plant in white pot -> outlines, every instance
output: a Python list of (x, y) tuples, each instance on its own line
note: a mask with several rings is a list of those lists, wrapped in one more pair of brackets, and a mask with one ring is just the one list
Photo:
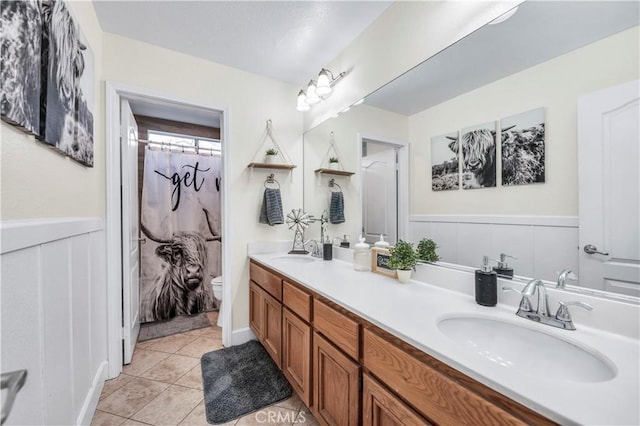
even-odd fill
[(412, 271), (414, 270), (417, 260), (417, 255), (412, 243), (401, 240), (399, 240), (397, 244), (389, 249), (390, 253), (389, 263), (389, 267), (396, 269), (398, 280), (402, 283), (406, 283), (410, 281)]
[(329, 168), (335, 170), (339, 169), (339, 161), (337, 157), (330, 157), (328, 163)]
[(278, 163), (277, 162), (278, 151), (272, 148), (265, 151), (265, 163), (270, 164)]

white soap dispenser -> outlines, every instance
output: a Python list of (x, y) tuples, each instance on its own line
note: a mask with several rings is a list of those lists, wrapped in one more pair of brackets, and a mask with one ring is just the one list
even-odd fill
[(385, 242), (383, 234), (380, 234), (380, 240), (374, 243), (374, 246), (380, 248), (389, 248), (390, 244), (386, 241)]
[(359, 242), (355, 244), (354, 249), (353, 266), (356, 271), (370, 271), (371, 255), (369, 244), (365, 243), (365, 239), (360, 234)]

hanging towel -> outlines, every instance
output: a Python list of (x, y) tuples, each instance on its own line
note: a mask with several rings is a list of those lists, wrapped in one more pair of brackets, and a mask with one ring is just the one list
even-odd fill
[(271, 226), (285, 223), (284, 222), (281, 197), (279, 188), (266, 188), (264, 192), (263, 201), (260, 212), (259, 223), (267, 224)]
[(345, 222), (344, 211), (344, 200), (342, 191), (331, 192), (330, 209), (329, 213), (330, 219), (330, 223), (337, 224)]

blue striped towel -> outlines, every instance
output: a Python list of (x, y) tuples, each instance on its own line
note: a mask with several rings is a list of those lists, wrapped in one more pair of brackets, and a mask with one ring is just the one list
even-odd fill
[(264, 192), (263, 201), (260, 212), (259, 223), (267, 224), (272, 226), (284, 223), (282, 204), (280, 190), (279, 188), (266, 188)]
[(344, 211), (344, 202), (343, 193), (340, 191), (336, 192), (332, 192), (331, 195), (329, 214), (330, 223), (337, 224), (345, 222)]

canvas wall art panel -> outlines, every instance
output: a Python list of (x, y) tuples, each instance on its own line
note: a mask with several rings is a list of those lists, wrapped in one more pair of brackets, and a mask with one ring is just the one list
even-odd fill
[(43, 115), (40, 136), (43, 141), (56, 149), (87, 166), (93, 166), (93, 114), (92, 110), (94, 102), (93, 84), (94, 80), (94, 60), (93, 55), (81, 31), (64, 2), (60, 0), (43, 2), (43, 39), (42, 72), (46, 77), (43, 81)]
[(545, 182), (545, 108), (539, 108), (500, 120), (501, 138), (502, 176), (502, 185), (506, 186), (539, 183)]
[(2, 120), (18, 127), (31, 134), (37, 134), (40, 130), (41, 61), (42, 19), (42, 4), (40, 0), (23, 0), (19, 1), (0, 1), (0, 23), (1, 27), (0, 36), (1, 49), (0, 82), (1, 89), (0, 112)]
[(452, 148), (455, 152), (461, 154), (462, 166), (462, 181), (463, 189), (472, 189), (496, 186), (496, 138), (495, 134), (496, 122), (490, 122), (483, 124), (470, 127), (462, 130), (460, 141), (454, 144)]
[(454, 150), (459, 138), (458, 132), (453, 132), (431, 138), (431, 153), (432, 175), (432, 191), (439, 191), (459, 189), (459, 163), (457, 150)]

